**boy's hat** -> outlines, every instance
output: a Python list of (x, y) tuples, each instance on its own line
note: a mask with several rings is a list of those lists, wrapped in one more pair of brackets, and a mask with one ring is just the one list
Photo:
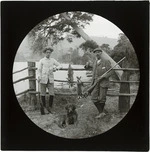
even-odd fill
[(52, 53), (54, 51), (53, 48), (49, 47), (47, 47), (43, 49), (43, 53), (44, 53), (48, 50), (50, 50)]

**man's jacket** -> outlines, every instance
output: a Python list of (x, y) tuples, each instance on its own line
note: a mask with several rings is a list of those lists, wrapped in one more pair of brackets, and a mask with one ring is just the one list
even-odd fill
[(54, 80), (53, 69), (55, 65), (59, 70), (60, 66), (61, 68), (60, 63), (58, 63), (55, 59), (51, 58), (49, 58), (49, 59), (45, 57), (43, 58), (39, 61), (38, 70), (38, 76), (41, 80), (40, 83), (45, 84), (47, 84), (49, 79), (49, 83), (55, 83), (54, 82)]
[[(101, 76), (107, 71), (111, 68), (110, 61), (101, 59), (99, 63), (98, 62), (97, 64), (98, 60), (95, 61), (93, 67), (92, 83), (93, 85), (95, 81), (96, 80)], [(103, 78), (102, 81), (100, 82), (100, 86), (103, 87), (109, 87), (109, 76), (107, 76), (109, 75), (105, 76), (104, 80)]]

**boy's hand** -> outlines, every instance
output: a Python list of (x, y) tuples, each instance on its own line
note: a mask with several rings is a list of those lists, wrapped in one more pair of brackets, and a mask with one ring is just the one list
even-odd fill
[(53, 69), (53, 72), (56, 72), (58, 70), (55, 66)]

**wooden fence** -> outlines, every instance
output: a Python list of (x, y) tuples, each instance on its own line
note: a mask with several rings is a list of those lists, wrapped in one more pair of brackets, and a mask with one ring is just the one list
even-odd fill
[[(117, 80), (111, 80), (110, 83), (119, 83), (120, 85), (120, 90), (108, 89), (107, 97), (108, 96), (118, 96), (119, 98), (118, 105), (119, 103), (119, 111), (122, 112), (126, 112), (129, 110), (130, 106), (130, 98), (137, 95), (137, 93), (130, 93), (130, 83), (139, 83), (139, 81), (129, 81), (129, 71), (139, 71), (139, 69), (131, 68), (125, 68), (115, 69), (114, 67), (114, 70), (123, 70), (123, 74), (121, 80), (115, 81)], [(28, 62), (28, 67), (25, 68), (14, 72), (12, 73), (15, 74), (21, 72), (25, 70), (28, 70), (28, 76), (17, 80), (13, 82), (15, 84), (22, 81), (27, 80), (29, 80), (29, 89), (26, 90), (22, 92), (16, 94), (16, 96), (18, 96), (24, 94), (29, 93), (30, 101), (31, 105), (33, 105), (33, 106), (37, 104), (36, 102), (37, 102), (36, 98), (36, 94), (40, 94), (39, 93), (36, 89), (36, 72), (37, 68), (35, 66), (35, 62)], [(73, 96), (74, 94), (76, 97), (77, 93), (55, 93), (55, 95), (65, 95), (65, 96), (69, 95)], [(76, 68), (74, 68), (71, 70), (78, 71), (85, 71), (85, 69), (84, 68), (80, 69)], [(60, 82), (69, 82), (66, 80), (56, 80), (56, 79), (53, 81)], [(81, 81), (84, 83), (91, 83), (88, 81)], [(64, 68), (60, 70), (68, 70), (68, 68)], [(70, 83), (77, 83), (77, 81), (73, 81)], [(91, 76), (90, 74), (89, 76)]]

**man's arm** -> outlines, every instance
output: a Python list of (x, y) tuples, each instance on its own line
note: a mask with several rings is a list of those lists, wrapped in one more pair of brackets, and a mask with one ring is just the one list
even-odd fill
[(58, 70), (62, 68), (62, 65), (54, 59), (54, 65), (56, 66), (56, 70)]
[(88, 70), (93, 68), (93, 62), (92, 61), (88, 61), (88, 63), (87, 61), (84, 67), (84, 68)]

